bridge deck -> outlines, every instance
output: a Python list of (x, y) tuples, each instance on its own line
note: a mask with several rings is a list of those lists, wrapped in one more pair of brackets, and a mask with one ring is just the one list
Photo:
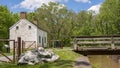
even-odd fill
[(113, 49), (107, 48), (84, 48), (82, 49), (78, 48), (77, 50), (73, 50), (76, 52), (84, 55), (120, 55), (120, 47), (119, 49), (117, 48)]

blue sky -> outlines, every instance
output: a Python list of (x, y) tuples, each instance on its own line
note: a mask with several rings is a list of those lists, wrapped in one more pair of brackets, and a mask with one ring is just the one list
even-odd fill
[(105, 0), (0, 0), (0, 4), (3, 5), (9, 6), (8, 7), (10, 10), (11, 11), (15, 13), (18, 12), (24, 11), (28, 12), (33, 11), (38, 8), (41, 7), (41, 6), (43, 3), (48, 4), (50, 1), (55, 2), (59, 2), (64, 5), (70, 10), (75, 10), (73, 11), (78, 12), (84, 10), (92, 10), (96, 12), (97, 13), (99, 13), (99, 9), (101, 5), (104, 1)]

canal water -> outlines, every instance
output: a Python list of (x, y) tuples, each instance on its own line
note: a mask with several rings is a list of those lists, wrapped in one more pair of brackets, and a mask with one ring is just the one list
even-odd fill
[(92, 65), (96, 68), (120, 68), (120, 63), (117, 62), (119, 61), (117, 61), (115, 56), (101, 55), (92, 55), (88, 56), (88, 57)]

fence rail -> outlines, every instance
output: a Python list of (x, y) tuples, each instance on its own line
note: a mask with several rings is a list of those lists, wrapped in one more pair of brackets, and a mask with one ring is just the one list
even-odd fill
[(13, 60), (12, 60), (1, 51), (0, 50), (0, 54), (4, 56), (6, 58), (11, 62), (15, 63), (15, 40), (5, 39), (0, 39), (0, 42), (8, 42), (12, 41), (13, 43)]
[[(7, 39), (0, 39), (0, 42), (4, 42), (5, 44), (5, 42), (9, 43), (9, 45), (11, 49), (11, 52), (13, 49), (13, 54), (10, 56), (13, 56), (13, 59), (11, 59), (1, 51), (0, 50), (0, 54), (10, 61), (11, 62), (15, 63), (15, 61), (18, 61), (20, 57), (21, 53), (25, 52), (24, 51), (34, 47), (35, 49), (37, 47), (36, 42), (37, 41), (25, 41), (20, 38), (22, 37), (18, 37), (17, 40)], [(0, 60), (1, 62), (5, 62), (1, 60)], [(10, 43), (11, 41), (12, 43), (13, 44)]]
[[(73, 42), (74, 48), (75, 50), (79, 48), (77, 47), (81, 48), (80, 47), (82, 48), (84, 46), (80, 46), (84, 44), (87, 45), (85, 44), (89, 45), (87, 44), (91, 45), (98, 44), (105, 45), (103, 44), (111, 45), (111, 47), (109, 48), (113, 49), (117, 48), (115, 46), (116, 44), (120, 44), (120, 35), (115, 35), (111, 36), (75, 36), (71, 38), (73, 38)], [(78, 45), (79, 45), (79, 46), (78, 47)]]

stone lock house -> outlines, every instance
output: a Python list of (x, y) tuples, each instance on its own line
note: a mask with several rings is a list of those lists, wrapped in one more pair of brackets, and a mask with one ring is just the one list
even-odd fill
[[(9, 34), (10, 32), (9, 37), (10, 40), (14, 40), (17, 41), (17, 38), (20, 37), (21, 39), (21, 40), (25, 41), (25, 48), (29, 47), (31, 44), (35, 47), (42, 47), (40, 46), (45, 47), (47, 47), (47, 32), (39, 27), (37, 25), (37, 20), (34, 20), (33, 23), (32, 23), (26, 19), (27, 13), (25, 12), (21, 12), (20, 15), (20, 20), (13, 25), (9, 28)], [(10, 42), (10, 49), (13, 49), (13, 42)], [(34, 42), (34, 45), (31, 43)]]

